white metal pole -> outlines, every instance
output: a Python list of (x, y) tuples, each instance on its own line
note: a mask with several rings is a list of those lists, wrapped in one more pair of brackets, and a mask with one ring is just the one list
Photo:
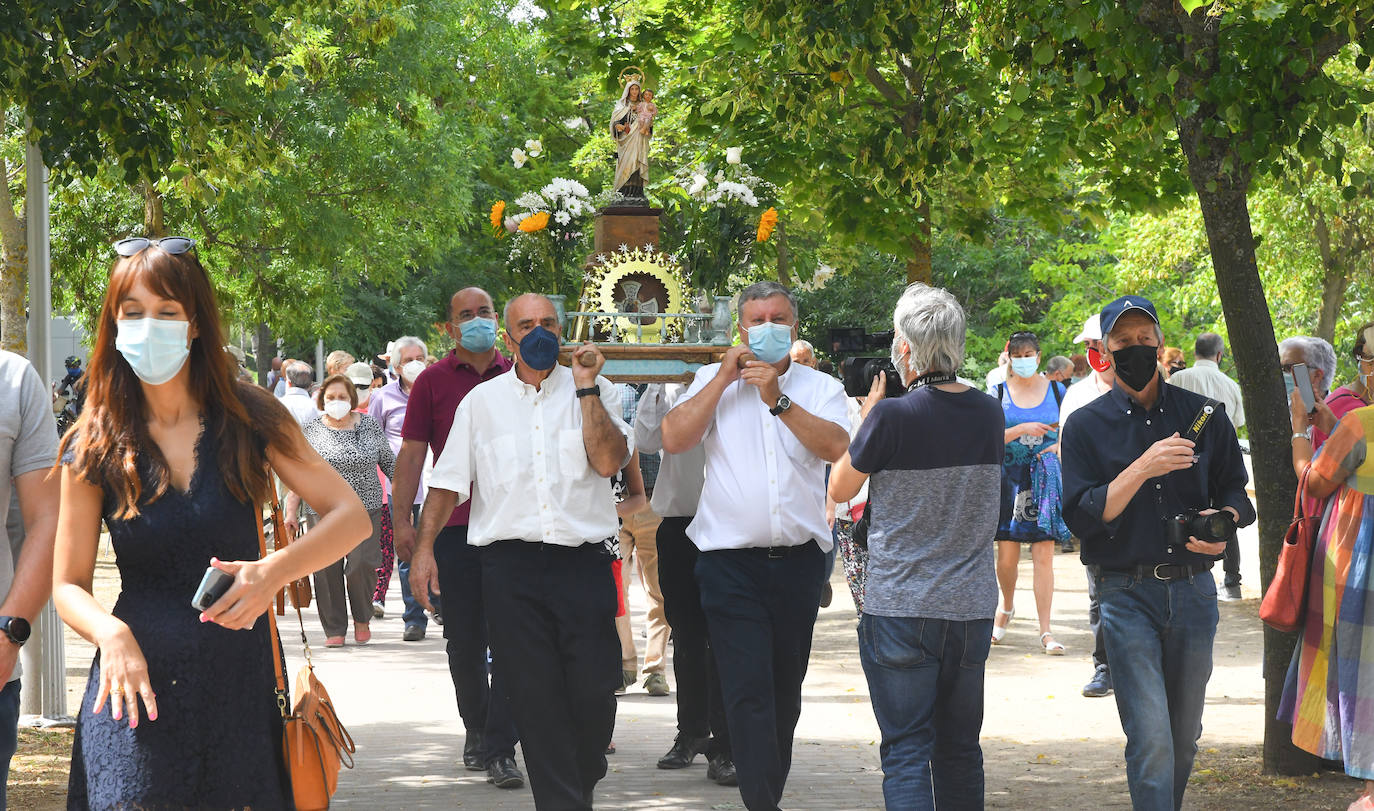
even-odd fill
[[(51, 326), (52, 322), (48, 173), (36, 140), (32, 135), (28, 140), (26, 154), (26, 204), (29, 287), (28, 327), (27, 334), (31, 362), (40, 373), (46, 386), (51, 386), (52, 368)], [(30, 642), (23, 648), (24, 687), (21, 694), (21, 713), (39, 715), (38, 724), (45, 725), (70, 722), (66, 708), (65, 659), (62, 624), (50, 600), (40, 612)]]

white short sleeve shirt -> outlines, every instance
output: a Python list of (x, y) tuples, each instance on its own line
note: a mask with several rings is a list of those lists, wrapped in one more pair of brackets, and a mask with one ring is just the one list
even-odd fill
[[(514, 369), (477, 385), (460, 403), (446, 444), (431, 474), (429, 487), (453, 491), (472, 500), (468, 544), (481, 547), (499, 540), (519, 540), (566, 546), (598, 543), (618, 534), (618, 522), (610, 480), (597, 474), (589, 462), (582, 434), (582, 415), (570, 369), (559, 365), (537, 389), (519, 379)], [(613, 424), (629, 441), (630, 429), (622, 418), (619, 388), (599, 376), (600, 398)]]
[[(755, 387), (738, 380), (726, 388), (704, 436), (705, 478), (696, 516), (686, 532), (701, 551), (776, 546), (800, 546), (813, 539), (828, 552), (834, 544), (825, 517), (825, 461), (811, 453), (779, 418), (772, 415)], [(842, 385), (830, 376), (799, 364), (791, 364), (779, 378), (781, 390), (795, 405), (849, 432), (846, 399)], [(675, 408), (695, 397), (715, 376), (721, 364), (711, 364), (698, 371), (691, 387), (676, 401)]]

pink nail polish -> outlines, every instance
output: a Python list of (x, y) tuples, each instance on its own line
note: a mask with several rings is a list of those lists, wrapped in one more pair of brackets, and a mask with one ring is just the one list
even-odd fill
[(123, 714), (116, 710), (113, 714), (113, 718), (116, 720), (120, 720)]
[(157, 715), (154, 711), (153, 713), (150, 713), (148, 717), (150, 721), (156, 721), (157, 719)]
[(130, 722), (130, 728), (132, 729), (137, 728), (139, 722), (135, 720)]

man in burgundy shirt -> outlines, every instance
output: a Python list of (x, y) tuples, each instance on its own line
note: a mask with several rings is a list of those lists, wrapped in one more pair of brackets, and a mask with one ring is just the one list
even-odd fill
[[(448, 662), (460, 713), (466, 730), (463, 761), (468, 770), (488, 772), (488, 780), (501, 788), (519, 788), (525, 781), (513, 757), (518, 734), (503, 691), (489, 685), (487, 661), (488, 637), (482, 590), (480, 548), (467, 545), (470, 500), (457, 506), (434, 544), (434, 555), (444, 607)], [(448, 356), (423, 371), (412, 386), (402, 430), (402, 446), (397, 457), (393, 500), (399, 504), (411, 504), (418, 488), (428, 446), (436, 461), (440, 458), (460, 402), (478, 384), (510, 370), (512, 363), (495, 349), (497, 315), (491, 296), (480, 288), (465, 288), (452, 296), (447, 331), (459, 344)], [(396, 554), (402, 561), (409, 561), (414, 550), (415, 528), (409, 511), (402, 510), (393, 516)]]

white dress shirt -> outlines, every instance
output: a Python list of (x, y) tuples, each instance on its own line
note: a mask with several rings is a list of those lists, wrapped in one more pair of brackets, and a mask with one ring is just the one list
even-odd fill
[(1100, 379), (1100, 374), (1094, 369), (1087, 377), (1069, 386), (1060, 404), (1059, 421), (1060, 425), (1058, 440), (1062, 444), (1069, 417), (1073, 412), (1086, 405), (1111, 389), (1111, 385), (1103, 389)]
[(1217, 400), (1224, 404), (1227, 414), (1235, 428), (1239, 428), (1246, 424), (1241, 391), (1239, 384), (1221, 372), (1216, 362), (1209, 360), (1197, 360), (1192, 367), (1181, 370), (1172, 374), (1167, 382), (1171, 385)]
[(319, 418), (320, 414), (314, 400), (306, 390), (288, 386), (285, 393), (279, 399), (302, 427), (307, 423)]
[[(565, 546), (599, 543), (617, 535), (619, 526), (610, 479), (600, 476), (590, 465), (583, 438), (581, 409), (571, 371), (560, 364), (537, 389), (519, 379), (514, 368), (475, 387), (460, 403), (447, 441), (430, 477), (430, 487), (452, 491), (472, 500), (468, 544), (478, 546), (511, 539)], [(601, 400), (613, 424), (628, 439), (631, 431), (622, 418), (619, 388), (603, 377), (597, 378)]]
[(690, 517), (696, 514), (704, 480), (705, 450), (702, 444), (682, 454), (671, 454), (662, 450), (661, 426), (663, 418), (687, 389), (683, 384), (649, 384), (640, 398), (634, 428), (635, 445), (641, 454), (658, 452), (660, 456), (660, 467), (650, 504), (654, 513), (662, 517)]
[[(704, 486), (695, 518), (687, 533), (701, 551), (758, 547), (800, 546), (814, 539), (825, 552), (834, 546), (825, 517), (825, 461), (811, 453), (779, 418), (770, 414), (757, 388), (739, 379), (725, 389), (703, 439), (706, 460)], [(849, 431), (846, 399), (842, 385), (830, 376), (793, 362), (779, 378), (781, 390), (795, 406)], [(691, 387), (677, 400), (677, 407), (691, 399), (713, 380), (720, 366), (717, 362), (699, 370)]]

